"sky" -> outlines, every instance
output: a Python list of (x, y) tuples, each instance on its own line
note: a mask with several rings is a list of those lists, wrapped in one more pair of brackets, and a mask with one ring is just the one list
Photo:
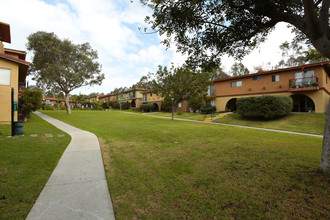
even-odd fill
[[(140, 32), (138, 27), (149, 27), (144, 21), (145, 17), (152, 14), (151, 9), (143, 5), (137, 0), (115, 0), (0, 0), (1, 9), (0, 21), (10, 24), (11, 34), (11, 44), (4, 43), (5, 47), (26, 51), (27, 36), (38, 31), (54, 32), (60, 39), (70, 39), (73, 43), (78, 44), (89, 42), (93, 49), (97, 50), (99, 57), (98, 61), (102, 66), (102, 71), (106, 76), (101, 86), (83, 87), (73, 90), (71, 94), (88, 94), (95, 92), (107, 94), (117, 87), (129, 87), (149, 72), (156, 72), (159, 65), (166, 66), (174, 65), (179, 66), (184, 63), (186, 56), (176, 52), (175, 44), (168, 48), (161, 44), (161, 40), (165, 37), (157, 34), (145, 34)], [(265, 69), (270, 69), (281, 60), (281, 52), (278, 46), (285, 41), (291, 41), (294, 36), (285, 23), (279, 23), (271, 33), (266, 41), (241, 61), (252, 73), (255, 66), (263, 65)], [(222, 61), (222, 66), (228, 72), (235, 61), (232, 57), (223, 56)], [(30, 85), (36, 84), (29, 75), (27, 79)], [(33, 54), (28, 53), (26, 60), (31, 62)]]

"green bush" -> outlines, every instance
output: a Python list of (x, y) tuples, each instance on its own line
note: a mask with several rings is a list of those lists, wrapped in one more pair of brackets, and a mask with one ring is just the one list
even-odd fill
[(244, 117), (248, 118), (257, 119), (274, 119), (286, 115), (292, 111), (293, 105), (292, 97), (275, 95), (274, 96), (268, 95), (264, 95), (262, 96), (251, 97), (241, 98), (237, 99), (236, 103), (237, 107), (237, 112)]
[(152, 104), (142, 104), (139, 106), (141, 107), (139, 108), (145, 112), (153, 111), (155, 108), (156, 107)]
[(53, 110), (54, 108), (54, 107), (48, 104), (47, 104), (43, 106), (43, 110)]
[(35, 111), (41, 108), (42, 106), (42, 91), (37, 89), (33, 89), (27, 88), (23, 90), (21, 96), (19, 103), (19, 111), (21, 114), (25, 122), (27, 119), (27, 118), (32, 111)]
[(211, 114), (215, 112), (216, 111), (216, 107), (214, 106), (212, 106), (208, 105), (210, 106), (205, 106), (201, 108), (201, 113), (206, 114)]
[(200, 110), (203, 104), (204, 97), (200, 95), (199, 95), (197, 96), (196, 96), (190, 99), (188, 102), (189, 107), (195, 112), (198, 110)]
[(169, 98), (165, 98), (161, 103), (161, 111), (168, 112), (172, 112), (171, 100)]
[(107, 102), (105, 102), (102, 104), (102, 108), (105, 109), (109, 109), (109, 106)]
[(66, 110), (66, 107), (65, 106), (61, 106), (60, 109), (61, 110)]
[(100, 101), (93, 101), (92, 106), (93, 104), (93, 109), (96, 110), (103, 110), (101, 106), (101, 105)]
[(121, 103), (121, 110), (126, 110), (130, 108), (131, 106), (132, 105), (128, 102), (123, 102), (125, 103)]
[(109, 103), (108, 101), (108, 105), (110, 108), (119, 109), (120, 108), (119, 103), (118, 101), (110, 101)]

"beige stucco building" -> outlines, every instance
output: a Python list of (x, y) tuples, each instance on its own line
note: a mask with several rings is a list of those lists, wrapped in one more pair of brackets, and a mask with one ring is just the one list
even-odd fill
[(259, 70), (256, 74), (245, 75), (211, 81), (214, 83), (210, 87), (208, 96), (211, 101), (216, 107), (217, 111), (232, 111), (236, 110), (236, 99), (241, 97), (265, 95), (283, 95), (292, 97), (293, 101), (293, 112), (308, 112), (325, 113), (330, 95), (330, 83), (329, 79), (330, 73), (330, 62), (321, 62), (319, 63), (310, 64), (282, 69), (267, 71)]
[[(0, 124), (7, 124), (11, 122), (11, 90), (13, 87), (15, 96), (14, 99), (17, 103), (19, 100), (19, 88), (25, 86), (25, 81), (27, 73), (28, 68), (30, 63), (25, 61), (26, 52), (7, 48), (4, 48), (4, 44), (0, 40), (0, 104)], [(14, 120), (17, 121), (19, 117), (16, 110)], [(0, 25), (8, 25), (6, 24), (0, 22)], [(10, 38), (5, 42), (10, 43)]]

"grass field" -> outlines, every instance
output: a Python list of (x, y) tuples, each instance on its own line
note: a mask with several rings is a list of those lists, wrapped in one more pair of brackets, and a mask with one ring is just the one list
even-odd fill
[(242, 118), (239, 114), (235, 113), (222, 118), (217, 119), (216, 122), (220, 123), (233, 124), (249, 126), (256, 127), (276, 129), (301, 132), (305, 133), (318, 134), (322, 135), (324, 131), (325, 119), (325, 114), (302, 114), (292, 113), (287, 116), (275, 120), (265, 121), (249, 120)]
[[(234, 113), (222, 118), (217, 119), (214, 122), (229, 124), (242, 125), (246, 126), (266, 128), (282, 130), (293, 131), (305, 133), (317, 134), (322, 135), (324, 131), (325, 119), (325, 114), (311, 114), (305, 113), (299, 114), (295, 113), (291, 113), (287, 116), (274, 120), (250, 120), (243, 118), (238, 114)], [(207, 118), (211, 117), (211, 113), (205, 116), (202, 114), (194, 113), (176, 112), (174, 116), (175, 118), (195, 120), (199, 121), (203, 121), (207, 116)], [(171, 117), (171, 113), (165, 112), (154, 112), (150, 113), (143, 113), (149, 116), (149, 114), (157, 116)], [(141, 112), (137, 111), (130, 110), (126, 110), (122, 112), (131, 112), (141, 114)], [(212, 116), (214, 117), (220, 113), (216, 113)]]
[(330, 189), (329, 185), (330, 177), (318, 172), (322, 143), (321, 138), (303, 136), (214, 125), (170, 120), (123, 113), (114, 111), (73, 111), (72, 116), (67, 116), (64, 111), (44, 111), (44, 113), (96, 134), (100, 140), (107, 178), (115, 213), (117, 219), (155, 219), (182, 218), (207, 219), (329, 219), (330, 215)]
[[(70, 136), (61, 131), (34, 115), (32, 115), (28, 122), (24, 124), (24, 136), (7, 137), (11, 135), (11, 129), (10, 125), (0, 125), (0, 219), (25, 219), (26, 216), (43, 188), (70, 140)], [(45, 137), (45, 134), (52, 134), (54, 137)], [(37, 137), (31, 137), (30, 134), (37, 134)], [(58, 134), (65, 135), (62, 137), (57, 137)]]

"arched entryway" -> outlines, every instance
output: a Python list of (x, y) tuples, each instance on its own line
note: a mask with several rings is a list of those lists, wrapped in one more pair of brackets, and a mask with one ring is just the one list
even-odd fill
[(159, 111), (160, 110), (158, 104), (157, 103), (153, 103), (154, 107), (154, 111)]
[(299, 94), (295, 95), (292, 95), (291, 97), (293, 101), (293, 112), (315, 112), (315, 105), (312, 99), (305, 95)]
[(233, 98), (229, 100), (226, 105), (226, 111), (236, 111), (237, 108), (236, 103), (237, 98)]
[(136, 107), (136, 103), (135, 100), (132, 100), (131, 105), (132, 108), (135, 108)]

